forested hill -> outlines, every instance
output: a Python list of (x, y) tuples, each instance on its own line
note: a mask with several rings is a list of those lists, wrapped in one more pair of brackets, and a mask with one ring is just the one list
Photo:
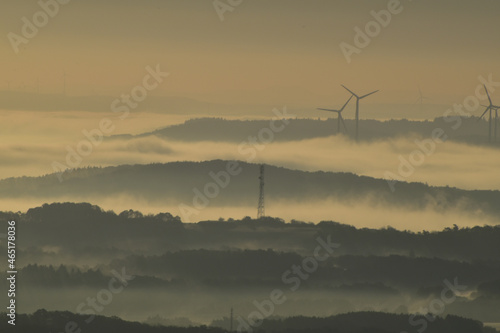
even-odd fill
[(104, 256), (113, 258), (129, 254), (159, 254), (170, 251), (202, 249), (217, 250), (236, 249), (240, 250), (271, 249), (292, 252), (308, 255), (316, 246), (316, 238), (331, 236), (332, 240), (342, 245), (335, 251), (335, 255), (403, 255), (416, 257), (439, 258), (464, 261), (487, 260), (497, 261), (500, 250), (500, 226), (490, 226), (467, 228), (448, 228), (441, 231), (416, 233), (388, 228), (379, 229), (359, 228), (335, 222), (321, 222), (317, 224), (294, 221), (286, 223), (282, 220), (274, 218), (209, 221), (185, 224), (169, 213), (162, 213), (155, 215), (145, 215), (136, 211), (111, 212), (86, 203), (56, 203), (30, 209), (25, 213), (0, 213), (1, 221), (15, 220), (21, 237), (17, 243), (20, 251), (25, 251), (19, 256), (21, 261), (40, 262), (39, 254), (49, 261), (52, 255), (46, 248), (58, 249), (61, 253), (60, 258), (75, 256), (82, 259)]
[[(114, 167), (77, 169), (60, 175), (52, 174), (40, 177), (23, 177), (0, 180), (0, 198), (18, 199), (23, 198), (43, 198), (46, 202), (57, 201), (89, 201), (97, 203), (96, 198), (109, 198), (122, 195), (155, 203), (192, 205), (196, 193), (218, 193), (210, 201), (211, 206), (247, 205), (254, 206), (258, 191), (259, 165), (240, 162), (235, 166), (228, 161), (216, 160), (203, 162), (173, 162), (165, 164), (133, 165), (125, 165)], [(306, 202), (330, 199), (341, 202), (358, 203), (365, 201), (371, 204), (419, 210), (429, 208), (436, 211), (445, 211), (449, 209), (467, 210), (476, 214), (487, 214), (500, 217), (500, 191), (484, 190), (465, 190), (448, 187), (435, 187), (420, 183), (393, 182), (394, 192), (388, 181), (349, 173), (313, 172), (294, 170), (268, 165), (266, 169), (266, 200), (297, 201)], [(232, 167), (238, 173), (227, 177), (228, 166)]]
[[(484, 120), (478, 121), (477, 117), (465, 118), (459, 118), (454, 116), (436, 118), (432, 121), (415, 121), (404, 119), (382, 121), (370, 119), (361, 119), (359, 123), (360, 140), (377, 140), (412, 135), (418, 135), (424, 137), (430, 137), (433, 130), (438, 128), (442, 129), (450, 140), (472, 144), (487, 144), (488, 123)], [(212, 141), (241, 142), (251, 136), (255, 136), (263, 128), (270, 127), (270, 120), (231, 120), (220, 118), (197, 118), (189, 120), (184, 123), (163, 128), (134, 136), (130, 135), (119, 135), (114, 138), (123, 138), (144, 137), (153, 135), (161, 138), (184, 141)], [(284, 130), (275, 135), (275, 141), (285, 141), (300, 140), (325, 137), (337, 134), (337, 119), (333, 117), (325, 120), (317, 119), (289, 119)], [(351, 119), (345, 119), (349, 137), (353, 137), (355, 130), (355, 121)]]

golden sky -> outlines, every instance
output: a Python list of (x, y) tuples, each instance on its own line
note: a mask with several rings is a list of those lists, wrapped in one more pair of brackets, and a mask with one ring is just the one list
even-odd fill
[[(68, 145), (73, 147), (84, 138), (81, 130), (96, 128), (104, 115), (94, 109), (52, 109), (61, 99), (65, 71), (67, 96), (95, 96), (84, 101), (104, 100), (102, 112), (114, 117), (116, 128), (112, 134), (139, 133), (182, 122), (200, 112), (202, 116), (225, 117), (235, 108), (234, 116), (252, 118), (272, 113), (272, 108), (286, 106), (300, 117), (328, 117), (316, 107), (341, 106), (349, 97), (342, 84), (361, 94), (381, 90), (363, 102), (362, 118), (432, 118), (442, 116), (446, 109), (475, 93), (481, 76), (500, 82), (500, 46), (498, 42), (500, 0), (357, 0), (244, 0), (238, 5), (226, 7), (239, 0), (2, 0), (0, 7), (0, 74), (0, 152), (0, 178), (28, 175), (37, 176), (53, 172), (52, 163), (64, 161)], [(377, 178), (384, 178), (384, 172), (397, 170), (400, 155), (408, 156), (415, 148), (414, 137), (357, 144), (338, 137), (274, 144), (259, 157), (259, 162), (305, 170), (346, 171)], [(492, 149), (448, 142), (407, 180), (472, 189), (498, 189), (498, 154)], [(235, 144), (207, 142), (183, 143), (147, 138), (128, 142), (112, 141), (102, 144), (81, 166), (166, 162), (182, 160), (240, 159)], [(332, 208), (343, 222), (361, 225), (368, 215), (376, 216), (373, 226), (407, 224), (420, 228), (420, 220), (428, 220), (432, 229), (452, 224), (471, 225), (490, 222), (467, 216), (459, 221), (456, 214), (443, 218), (442, 214), (422, 212), (408, 220), (407, 213), (362, 206), (355, 215), (351, 206), (332, 206), (329, 201), (311, 210), (310, 202), (290, 212), (288, 203), (275, 203), (274, 216), (318, 220), (331, 218)], [(193, 99), (174, 99), (165, 112), (132, 112), (127, 121), (119, 121), (107, 105), (142, 82), (148, 66), (157, 67), (171, 75), (150, 94)], [(164, 209), (143, 203), (111, 198), (109, 202), (95, 202), (108, 209), (134, 208), (147, 212)], [(16, 99), (29, 99), (32, 105), (47, 103), (49, 107), (25, 110), (3, 106)], [(225, 211), (215, 209), (198, 218), (234, 217), (250, 210), (232, 211), (229, 206)], [(3, 210), (24, 210), (44, 202), (18, 201), (3, 203)], [(430, 105), (425, 115), (415, 115), (419, 86)], [(358, 49), (348, 62), (340, 46), (348, 44)], [(359, 30), (369, 34), (369, 45), (361, 45), (356, 38)], [(44, 94), (59, 94), (48, 103), (44, 97), (19, 94), (36, 92)], [(489, 91), (496, 102), (500, 101), (499, 84)], [(27, 26), (45, 18), (35, 32)], [(373, 13), (387, 20), (390, 12), (390, 22), (377, 23)], [(213, 6), (218, 1), (226, 6), (223, 14)], [(26, 38), (19, 45), (13, 47), (12, 38)], [(54, 13), (50, 17), (42, 11), (41, 3)], [(184, 102), (189, 112), (175, 112)], [(354, 115), (352, 102), (346, 117)], [(216, 105), (207, 111), (209, 103)]]
[[(374, 20), (371, 11), (387, 10), (392, 1), (367, 0), (363, 1), (333, 0), (246, 0), (224, 13), (222, 22), (211, 0), (143, 0), (71, 1), (67, 4), (60, 4), (58, 13), (15, 53), (7, 36), (10, 32), (21, 35), (24, 17), (31, 21), (41, 7), (35, 0), (4, 0), (0, 12), (0, 30), (5, 37), (1, 39), (0, 90), (36, 91), (38, 79), (41, 93), (61, 93), (63, 84), (63, 69), (67, 74), (67, 90), (70, 95), (115, 95), (128, 90), (142, 79), (145, 67), (160, 64), (163, 69), (171, 73), (167, 83), (153, 93), (160, 95), (182, 96), (220, 103), (281, 103), (288, 99), (293, 103), (307, 105), (317, 101), (337, 104), (347, 96), (339, 84), (344, 84), (361, 93), (381, 88), (381, 93), (371, 97), (370, 103), (413, 103), (418, 95), (418, 86), (437, 103), (461, 102), (478, 85), (477, 76), (492, 74), (500, 80), (498, 57), (500, 52), (497, 15), (500, 11), (500, 2), (495, 0), (464, 1), (448, 0), (404, 0), (399, 5), (399, 13), (391, 15), (391, 22), (372, 38), (370, 44), (352, 57), (352, 62), (348, 64), (339, 45), (343, 42), (354, 45), (355, 26), (364, 30), (367, 23)], [(56, 0), (41, 0), (49, 4)]]

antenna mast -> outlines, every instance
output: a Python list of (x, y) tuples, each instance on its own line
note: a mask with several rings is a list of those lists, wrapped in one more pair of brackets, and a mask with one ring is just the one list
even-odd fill
[(260, 174), (259, 178), (260, 182), (260, 190), (258, 208), (258, 213), (257, 218), (261, 218), (265, 216), (264, 197), (264, 166), (263, 163), (260, 167)]

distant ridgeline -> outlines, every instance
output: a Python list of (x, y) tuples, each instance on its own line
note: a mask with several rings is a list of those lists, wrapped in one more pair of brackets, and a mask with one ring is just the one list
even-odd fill
[[(266, 319), (256, 331), (264, 333), (268, 332), (283, 333), (308, 333), (312, 332), (321, 333), (333, 332), (344, 333), (371, 333), (375, 332), (392, 333), (400, 333), (404, 331), (413, 332), (416, 328), (410, 325), (407, 315), (401, 315), (371, 312), (361, 312), (339, 315), (325, 318), (307, 317), (294, 317), (282, 319)], [(38, 310), (34, 314), (26, 315), (19, 315), (15, 329), (18, 333), (49, 332), (62, 332), (68, 323), (74, 323), (75, 327), (98, 333), (118, 332), (123, 333), (228, 333), (227, 330), (212, 326), (186, 327), (172, 327), (152, 326), (136, 322), (128, 322), (115, 317), (96, 316), (90, 324), (84, 324), (88, 316), (78, 315), (67, 312), (48, 312), (44, 310)], [(455, 316), (448, 316), (444, 318), (438, 318), (426, 327), (425, 333), (496, 333), (494, 329), (486, 327), (480, 322)], [(5, 320), (0, 322), (0, 330), (7, 332), (10, 328)], [(424, 316), (415, 318), (415, 320), (424, 320)], [(6, 316), (0, 313), (1, 318)]]
[[(449, 140), (472, 144), (488, 144), (488, 124), (486, 120), (478, 121), (478, 117), (460, 118), (459, 122), (454, 118), (446, 118), (440, 117), (430, 121), (415, 121), (404, 119), (396, 119), (383, 121), (368, 119), (361, 119), (359, 125), (360, 140), (377, 140), (409, 136), (431, 137), (433, 130), (439, 128), (443, 130)], [(185, 141), (215, 141), (240, 142), (257, 133), (263, 128), (269, 125), (269, 120), (229, 120), (221, 118), (200, 118), (189, 120), (182, 124), (170, 126), (150, 132), (137, 135), (119, 135), (111, 137), (124, 139), (138, 137), (156, 136), (161, 138)], [(332, 118), (327, 120), (315, 119), (302, 119), (290, 119), (286, 129), (275, 136), (275, 141), (291, 141), (326, 137), (337, 134), (337, 120)], [(344, 119), (348, 130), (347, 137), (354, 137), (355, 120)]]

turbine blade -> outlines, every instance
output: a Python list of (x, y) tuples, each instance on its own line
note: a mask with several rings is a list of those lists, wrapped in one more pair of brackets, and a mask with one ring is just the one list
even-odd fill
[(492, 105), (492, 101), (490, 97), (489, 93), (486, 87), (486, 85), (483, 85), (487, 94), (488, 100), (489, 98), (490, 106)]
[(478, 118), (478, 121), (483, 118), (486, 113), (490, 110), (490, 107), (487, 107), (483, 114)]
[(342, 85), (340, 85), (354, 96), (357, 98), (359, 98), (358, 95), (357, 95), (346, 87), (347, 86)]
[(353, 96), (352, 94), (348, 100), (339, 111), (340, 112), (342, 112), (344, 109), (348, 104), (353, 97)]
[(374, 91), (363, 96), (359, 97), (359, 99), (362, 99), (369, 96), (370, 95), (371, 95), (379, 91), (380, 90), (375, 90), (377, 91)]
[(343, 118), (341, 114), (339, 112), (340, 119), (344, 128), (344, 129), (347, 134), (347, 128)]
[(321, 108), (317, 108), (317, 110), (327, 111), (334, 112), (341, 112), (339, 110), (325, 109)]

